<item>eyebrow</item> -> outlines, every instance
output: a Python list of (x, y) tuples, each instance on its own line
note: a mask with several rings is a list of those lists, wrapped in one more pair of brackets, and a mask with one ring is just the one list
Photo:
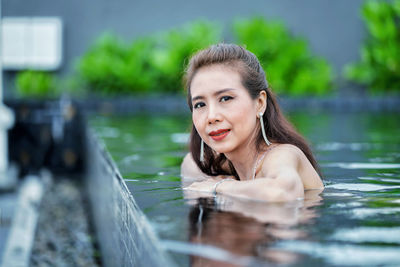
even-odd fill
[[(221, 90), (220, 90), (214, 93), (213, 95), (216, 96), (226, 92), (229, 91), (236, 90), (232, 88), (226, 88)], [(199, 95), (201, 96), (196, 96), (192, 98), (192, 102), (193, 102), (200, 99), (204, 99), (204, 96)]]

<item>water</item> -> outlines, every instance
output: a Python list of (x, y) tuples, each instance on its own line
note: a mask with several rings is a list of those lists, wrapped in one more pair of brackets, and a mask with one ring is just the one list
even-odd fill
[(400, 266), (400, 114), (382, 113), (318, 114), (297, 112), (288, 115), (301, 133), (305, 135), (312, 145), (323, 172), (326, 188), (321, 194), (317, 191), (307, 191), (305, 200), (280, 204), (254, 202), (222, 197), (212, 198), (207, 195), (198, 195), (181, 189), (180, 175), (180, 164), (187, 151), (186, 143), (190, 117), (164, 116), (107, 117), (91, 119), (91, 123), (98, 135), (103, 139), (127, 182), (129, 188), (166, 248), (180, 266), (216, 264), (224, 262), (226, 266), (269, 266), (282, 263), (299, 266), (372, 266), (377, 265)]

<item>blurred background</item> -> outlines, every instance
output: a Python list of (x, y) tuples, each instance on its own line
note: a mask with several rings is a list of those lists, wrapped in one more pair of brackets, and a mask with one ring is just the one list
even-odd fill
[(268, 80), (276, 92), (285, 96), (307, 96), (358, 95), (372, 92), (380, 94), (399, 90), (399, 32), (398, 28), (399, 6), (398, 1), (344, 1), (315, 0), (305, 1), (274, 0), (245, 2), (241, 1), (152, 1), (79, 1), (57, 2), (45, 0), (31, 1), (14, 0), (2, 2), (3, 29), (2, 50), (3, 57), (5, 97), (54, 97), (64, 93), (79, 96), (113, 94), (146, 94), (163, 93), (182, 94), (181, 78), (185, 63), (191, 53), (210, 44), (222, 41), (242, 44), (258, 56), (267, 72)]

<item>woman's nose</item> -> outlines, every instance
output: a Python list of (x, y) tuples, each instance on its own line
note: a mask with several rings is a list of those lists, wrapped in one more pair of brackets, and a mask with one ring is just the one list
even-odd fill
[(208, 124), (212, 124), (216, 122), (220, 122), (222, 119), (221, 113), (220, 112), (218, 108), (214, 106), (210, 105), (208, 111)]

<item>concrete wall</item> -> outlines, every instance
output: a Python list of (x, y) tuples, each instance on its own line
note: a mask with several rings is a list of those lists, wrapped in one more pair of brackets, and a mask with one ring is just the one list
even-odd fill
[[(171, 0), (167, 1), (155, 0), (71, 0), (67, 1), (53, 0), (4, 0), (3, 5), (3, 16), (60, 16), (64, 24), (64, 40), (63, 63), (59, 73), (64, 74), (70, 73), (74, 67), (74, 61), (85, 52), (89, 45), (104, 31), (112, 31), (128, 39), (168, 29), (199, 18), (203, 18), (219, 22), (227, 26), (237, 17), (247, 17), (260, 14), (268, 19), (282, 19), (295, 34), (304, 36), (309, 39), (311, 48), (316, 54), (323, 56), (331, 62), (338, 73), (345, 63), (357, 60), (360, 45), (366, 34), (359, 10), (363, 0), (295, 0), (253, 0), (249, 1), (237, 0), (224, 1), (220, 0), (204, 0), (200, 1), (190, 0)], [(5, 72), (6, 87), (11, 87), (13, 72)], [(229, 36), (225, 37), (229, 40)]]

